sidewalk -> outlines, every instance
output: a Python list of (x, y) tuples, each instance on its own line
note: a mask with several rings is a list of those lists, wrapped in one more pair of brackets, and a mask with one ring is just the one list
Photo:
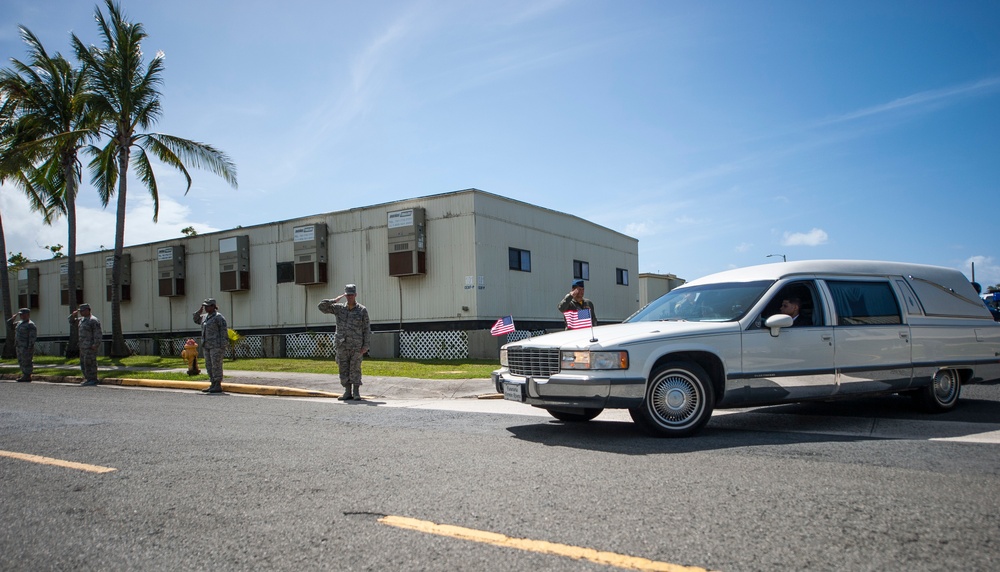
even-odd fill
[[(246, 371), (224, 368), (223, 390), (232, 393), (246, 393), (262, 395), (333, 397), (341, 394), (343, 390), (337, 375), (307, 373)], [(491, 379), (464, 379), (452, 380), (365, 376), (361, 388), (363, 397), (382, 399), (457, 399), (461, 398), (498, 397)], [(122, 378), (101, 379), (101, 384), (199, 390), (208, 386), (208, 381), (187, 381), (145, 380)], [(33, 379), (40, 381), (48, 381), (72, 383), (79, 382), (82, 378), (50, 375), (45, 374), (46, 367), (36, 366)], [(99, 367), (100, 371), (116, 370), (184, 372), (184, 369), (167, 369)], [(13, 380), (19, 374), (5, 374), (0, 377)]]

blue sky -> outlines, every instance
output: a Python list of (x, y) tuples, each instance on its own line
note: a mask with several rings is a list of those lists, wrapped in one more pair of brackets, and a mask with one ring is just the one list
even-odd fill
[[(425, 1), (128, 1), (124, 12), (147, 27), (146, 53), (165, 52), (164, 116), (154, 130), (214, 144), (229, 154), (238, 166), (238, 191), (208, 172), (193, 171), (194, 186), (185, 197), (182, 177), (160, 168), (160, 223), (152, 225), (149, 198), (137, 183), (130, 186), (126, 245), (175, 238), (188, 225), (203, 233), (473, 187), (585, 218), (639, 239), (639, 272), (673, 273), (688, 279), (735, 267), (787, 259), (844, 258), (895, 260), (957, 267), (985, 284), (1000, 284), (1000, 207), (1000, 3), (991, 0), (954, 2), (842, 1)], [(95, 3), (65, 0), (0, 0), (0, 61), (27, 57), (15, 26), (25, 24), (52, 50), (70, 54), (69, 33), (96, 43)], [(0, 193), (8, 250), (46, 259), (45, 245), (67, 243), (64, 222), (41, 230), (16, 190), (3, 188)], [(103, 211), (91, 186), (81, 195), (80, 252), (113, 246), (113, 207)]]

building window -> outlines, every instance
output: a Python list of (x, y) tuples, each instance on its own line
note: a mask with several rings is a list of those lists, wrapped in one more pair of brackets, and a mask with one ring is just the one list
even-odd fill
[(512, 270), (517, 270), (527, 272), (531, 272), (531, 255), (530, 251), (513, 248), (509, 248), (509, 268)]
[(276, 266), (277, 282), (278, 284), (290, 282), (294, 282), (294, 262), (278, 262)]
[(573, 263), (573, 275), (574, 279), (589, 280), (589, 263), (584, 261), (574, 260)]
[(629, 285), (628, 278), (628, 269), (616, 268), (616, 284), (621, 285)]

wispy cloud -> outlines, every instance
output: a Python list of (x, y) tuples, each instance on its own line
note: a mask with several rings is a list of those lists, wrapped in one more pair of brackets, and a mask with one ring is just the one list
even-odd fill
[(632, 223), (628, 223), (622, 231), (625, 234), (634, 238), (641, 238), (655, 235), (658, 231), (652, 223), (648, 222), (636, 222)]
[(567, 4), (570, 0), (535, 0), (527, 3), (527, 7), (509, 18), (510, 23), (517, 24), (538, 18), (556, 10)]
[(823, 127), (894, 112), (922, 107), (930, 110), (954, 100), (986, 94), (1000, 89), (1000, 77), (993, 77), (949, 87), (932, 90), (927, 90), (893, 100), (889, 102), (872, 106), (815, 122), (809, 127)]
[[(680, 176), (670, 182), (670, 187), (676, 189), (709, 184), (716, 180), (726, 178), (750, 168), (775, 162), (780, 159), (853, 140), (870, 134), (874, 128), (870, 121), (866, 123), (861, 120), (895, 116), (905, 113), (928, 113), (969, 98), (985, 96), (1000, 91), (1000, 77), (990, 77), (947, 87), (922, 91), (886, 102), (810, 122), (793, 125), (760, 134), (742, 141), (744, 145), (754, 144), (759, 151), (734, 157), (727, 161)], [(762, 141), (777, 141), (777, 144), (761, 145)], [(778, 200), (785, 197), (774, 197)]]
[(390, 23), (367, 44), (350, 64), (350, 82), (321, 104), (310, 115), (305, 129), (311, 129), (317, 138), (325, 138), (328, 133), (337, 131), (356, 118), (368, 112), (375, 103), (384, 80), (380, 70), (391, 70), (394, 65), (393, 52), (409, 33), (409, 18), (402, 17)]
[(781, 244), (784, 246), (816, 246), (824, 244), (828, 242), (828, 234), (820, 228), (814, 228), (806, 233), (798, 232), (793, 233), (785, 231)]
[[(50, 245), (66, 245), (68, 229), (65, 218), (56, 219), (51, 226), (40, 226), (40, 216), (29, 209), (26, 197), (6, 185), (0, 191), (0, 207), (4, 214), (4, 232), (8, 251), (22, 253), (30, 259), (45, 259), (51, 255), (44, 247)], [(126, 246), (161, 241), (180, 237), (182, 228), (192, 226), (201, 234), (221, 230), (210, 225), (192, 221), (192, 208), (161, 193), (159, 203), (159, 223), (152, 224), (152, 201), (149, 196), (136, 194), (129, 202), (125, 241)], [(78, 209), (77, 248), (79, 253), (92, 252), (114, 247), (115, 215), (113, 206), (105, 210), (81, 205)]]
[(673, 220), (679, 225), (693, 225), (702, 224), (707, 221), (696, 219), (687, 215), (683, 215), (678, 217)]

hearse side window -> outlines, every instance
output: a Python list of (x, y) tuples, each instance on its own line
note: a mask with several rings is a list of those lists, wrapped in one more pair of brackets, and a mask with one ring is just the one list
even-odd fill
[(791, 282), (782, 287), (776, 295), (770, 300), (762, 313), (751, 327), (756, 328), (761, 328), (765, 319), (773, 315), (780, 313), (782, 301), (786, 299), (799, 304), (799, 315), (793, 325), (797, 327), (808, 326), (823, 326), (825, 321), (823, 309), (819, 296), (815, 294), (815, 287), (812, 281)]
[(896, 280), (897, 287), (902, 295), (909, 315), (920, 315), (921, 313), (920, 306), (912, 289), (904, 280)]
[(841, 281), (827, 281), (830, 290), (837, 315), (837, 325), (871, 325), (898, 324), (902, 323), (899, 305), (889, 283), (885, 282)]

